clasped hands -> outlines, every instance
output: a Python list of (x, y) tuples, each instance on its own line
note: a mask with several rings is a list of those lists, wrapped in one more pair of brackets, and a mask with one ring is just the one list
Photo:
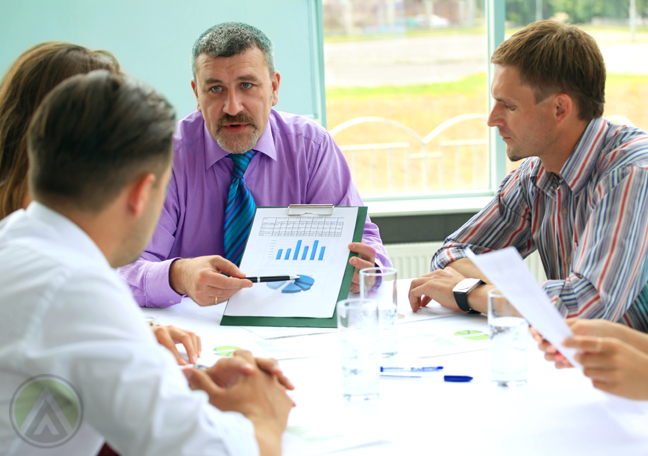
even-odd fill
[(294, 389), (293, 384), (284, 376), (275, 359), (254, 358), (250, 352), (238, 349), (231, 358), (224, 358), (205, 371), (189, 368), (183, 370), (191, 389), (204, 391), (208, 395), (210, 404), (222, 411), (233, 411), (240, 412), (253, 423), (261, 455), (281, 455), (281, 442), (282, 434), (286, 427), (289, 413), (295, 404), (285, 391)]
[[(169, 273), (169, 281), (172, 288), (179, 294), (188, 296), (201, 306), (208, 306), (223, 303), (241, 289), (252, 287), (253, 283), (245, 278), (245, 274), (235, 265), (221, 256), (215, 255), (175, 260), (171, 265)], [(358, 256), (351, 258), (349, 262), (355, 269), (350, 290), (353, 294), (359, 292), (359, 270), (375, 266), (375, 260), (376, 252), (374, 248), (362, 242), (349, 243), (349, 250), (358, 254)]]

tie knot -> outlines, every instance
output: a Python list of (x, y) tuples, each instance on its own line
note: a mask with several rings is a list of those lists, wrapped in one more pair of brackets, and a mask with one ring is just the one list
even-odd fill
[(233, 160), (234, 168), (232, 174), (234, 178), (243, 178), (245, 172), (249, 164), (253, 157), (256, 152), (251, 150), (243, 154), (231, 154), (227, 155)]

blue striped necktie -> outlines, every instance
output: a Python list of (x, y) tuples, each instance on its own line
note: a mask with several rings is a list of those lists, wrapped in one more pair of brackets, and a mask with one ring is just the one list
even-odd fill
[(228, 154), (234, 164), (227, 202), (225, 215), (224, 228), (224, 243), (225, 257), (238, 266), (241, 261), (246, 242), (248, 238), (252, 223), (256, 206), (253, 198), (244, 181), (244, 174), (251, 160), (256, 152), (252, 150), (242, 154)]

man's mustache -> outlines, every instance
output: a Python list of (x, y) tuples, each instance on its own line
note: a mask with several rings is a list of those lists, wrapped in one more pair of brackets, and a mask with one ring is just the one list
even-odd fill
[(256, 125), (252, 117), (244, 113), (238, 113), (237, 115), (233, 116), (226, 114), (221, 117), (218, 121), (217, 126), (219, 128), (223, 127), (225, 124), (238, 123), (243, 123), (248, 124), (256, 129)]

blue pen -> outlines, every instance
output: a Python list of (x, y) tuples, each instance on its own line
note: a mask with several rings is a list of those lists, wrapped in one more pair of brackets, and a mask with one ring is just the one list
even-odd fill
[(437, 371), (443, 369), (443, 366), (418, 367), (391, 367), (381, 367), (381, 372), (432, 372)]
[[(444, 375), (444, 382), (469, 382), (474, 378), (470, 376), (451, 375)], [(425, 378), (420, 375), (408, 375), (386, 374), (381, 374), (381, 377), (396, 378)], [(425, 377), (428, 378), (430, 377)]]

